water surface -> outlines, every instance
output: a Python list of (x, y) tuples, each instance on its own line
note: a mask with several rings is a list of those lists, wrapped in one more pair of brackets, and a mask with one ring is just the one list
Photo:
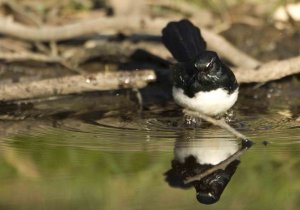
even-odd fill
[[(249, 209), (297, 209), (300, 204), (300, 140), (299, 113), (300, 97), (294, 87), (283, 95), (281, 90), (244, 89), (234, 110), (235, 116), (231, 125), (249, 137), (255, 144), (241, 156), (236, 170), (217, 203), (209, 206), (199, 203), (196, 198), (196, 190), (192, 187), (182, 189), (167, 182), (165, 173), (172, 168), (172, 161), (177, 160), (189, 151), (194, 154), (207, 155), (205, 160), (214, 158), (217, 153), (219, 159), (240, 148), (241, 143), (226, 131), (214, 126), (206, 125), (200, 128), (194, 129), (183, 127), (181, 109), (171, 102), (166, 105), (150, 105), (140, 112), (139, 107), (125, 94), (105, 96), (92, 95), (86, 96), (71, 96), (64, 99), (35, 103), (34, 108), (14, 109), (9, 112), (8, 117), (13, 113), (15, 118), (1, 121), (0, 156), (0, 209), (150, 209)], [(26, 116), (15, 119), (17, 115), (23, 116), (25, 112)], [(66, 101), (71, 105), (65, 106)]]

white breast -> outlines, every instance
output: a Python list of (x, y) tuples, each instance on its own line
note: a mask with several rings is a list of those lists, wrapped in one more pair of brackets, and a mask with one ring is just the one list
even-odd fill
[(190, 156), (194, 156), (196, 160), (199, 164), (210, 164), (215, 165), (226, 159), (237, 151), (239, 147), (237, 143), (231, 139), (207, 139), (199, 139), (191, 141), (185, 141), (179, 142), (175, 145), (174, 154), (175, 159), (184, 164), (186, 158)]
[(238, 89), (235, 90), (232, 94), (228, 94), (228, 91), (225, 90), (221, 88), (216, 89), (216, 90), (205, 92), (200, 92), (196, 94), (193, 98), (191, 98), (185, 95), (183, 90), (180, 88), (173, 87), (173, 96), (176, 103), (177, 103), (181, 106), (189, 109), (201, 112), (208, 115), (212, 115), (212, 116), (224, 113), (233, 106), (237, 99), (238, 95)]

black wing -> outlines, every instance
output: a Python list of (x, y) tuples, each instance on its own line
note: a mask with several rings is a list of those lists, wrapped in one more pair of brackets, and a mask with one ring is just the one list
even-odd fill
[(196, 27), (189, 21), (185, 19), (178, 22), (170, 22), (162, 31), (162, 40), (164, 44), (167, 48), (172, 54), (175, 59), (180, 62), (184, 62), (189, 61), (194, 59), (202, 52), (206, 49), (206, 43), (202, 37), (199, 28)]

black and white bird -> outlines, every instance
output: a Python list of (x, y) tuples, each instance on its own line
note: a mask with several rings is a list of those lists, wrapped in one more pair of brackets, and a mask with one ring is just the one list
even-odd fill
[(223, 63), (219, 58), (216, 52), (206, 50), (206, 43), (202, 37), (199, 29), (193, 25), (190, 21), (184, 19), (178, 22), (170, 22), (162, 31), (162, 40), (164, 44), (178, 62), (173, 69), (173, 96), (176, 103), (185, 108), (203, 113), (212, 116), (223, 114), (234, 105), (238, 96), (238, 84), (234, 75), (230, 68)]

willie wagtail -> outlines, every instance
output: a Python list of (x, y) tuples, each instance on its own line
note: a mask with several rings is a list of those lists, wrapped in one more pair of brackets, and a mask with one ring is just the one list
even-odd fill
[(238, 84), (233, 73), (219, 58), (216, 52), (206, 50), (206, 43), (202, 37), (199, 29), (193, 25), (190, 21), (184, 19), (178, 22), (170, 22), (162, 31), (162, 40), (164, 44), (178, 62), (173, 68), (173, 96), (176, 103), (185, 108), (213, 116), (225, 113), (229, 109), (233, 106), (237, 99), (238, 95)]

